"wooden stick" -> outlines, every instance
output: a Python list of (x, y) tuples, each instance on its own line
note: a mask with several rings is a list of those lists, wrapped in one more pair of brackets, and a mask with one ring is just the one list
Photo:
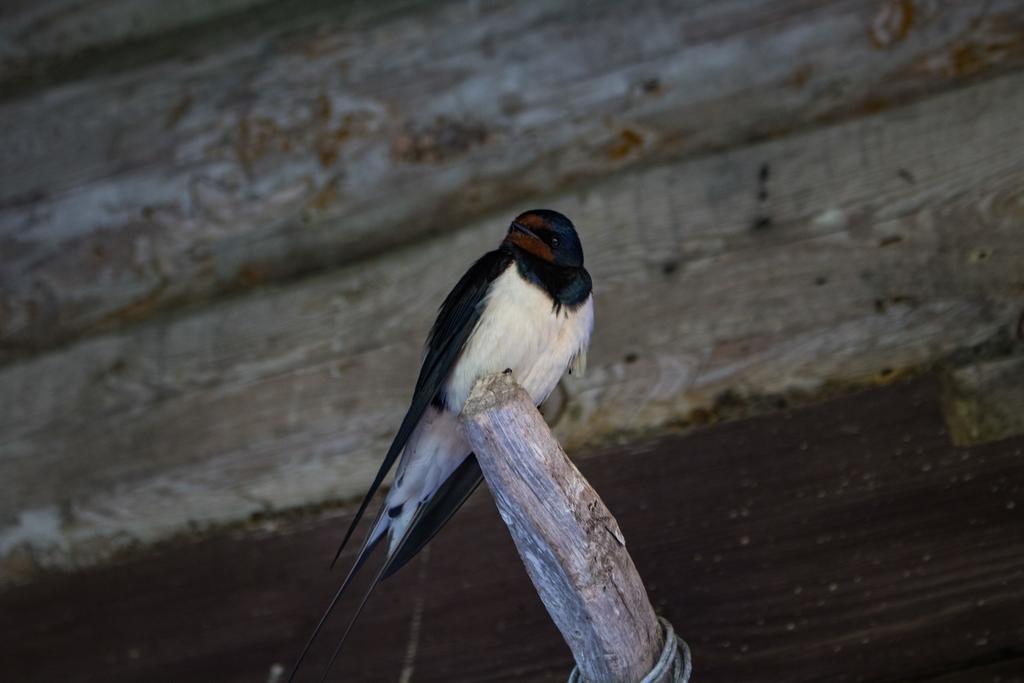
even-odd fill
[(661, 649), (662, 632), (641, 580), (625, 547), (625, 540), (614, 518), (591, 486), (569, 460), (525, 391), (516, 383), (510, 373), (478, 379), (462, 415), (464, 427), (500, 513), (510, 531), (528, 573), (552, 619), (561, 632), (586, 680), (596, 683), (637, 683), (651, 670)]

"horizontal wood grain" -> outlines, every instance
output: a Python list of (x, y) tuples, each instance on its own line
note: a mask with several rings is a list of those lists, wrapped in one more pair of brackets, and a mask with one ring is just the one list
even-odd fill
[(320, 24), (342, 22), (353, 31), (400, 11), (415, 11), (423, 6), (415, 0), (351, 0), (342, 4), (325, 0), (179, 0), (173, 3), (156, 0), (10, 0), (0, 10), (0, 98), (17, 97), (58, 84), (96, 76), (124, 73), (155, 62), (226, 51), (246, 42), (262, 41), (291, 32), (312, 32)]
[[(545, 203), (572, 216), (580, 229), (595, 287), (597, 318), (588, 374), (565, 382), (550, 420), (567, 448), (698, 421), (721, 400), (817, 390), (837, 383), (885, 380), (1017, 325), (1024, 288), (1021, 200), (1024, 186), (1024, 75), (1012, 75), (877, 115), (726, 153), (631, 172), (578, 191), (551, 196)], [(444, 294), (475, 257), (499, 243), (510, 215), (501, 212), (461, 230), (293, 286), (271, 289), (91, 340), (0, 369), (0, 486), (0, 579), (38, 567), (88, 563), (121, 547), (260, 513), (361, 495), (405, 409), (427, 329)]]
[(0, 34), (5, 38), (0, 45), (0, 81), (16, 80), (46, 64), (125, 43), (147, 39), (187, 26), (191, 26), (259, 4), (262, 0), (230, 0), (211, 3), (194, 0), (164, 4), (158, 0), (33, 0), (26, 2), (8, 2), (0, 12)]
[[(618, 520), (657, 611), (671, 620), (693, 651), (694, 679), (710, 683), (1024, 682), (1024, 520), (1024, 439), (1013, 439), (970, 448), (953, 448), (945, 431), (934, 377), (873, 390), (815, 406), (718, 425), (691, 434), (607, 449), (578, 462)], [(325, 571), (348, 517), (332, 514), (318, 519), (269, 521), (258, 530), (163, 546), (130, 560), (0, 593), (0, 663), (6, 676), (19, 681), (266, 681), (288, 668), (341, 576)], [(416, 561), (378, 588), (335, 669), (334, 681), (476, 683), (565, 681), (573, 660), (533, 591), (489, 495), (482, 489)], [(359, 596), (345, 601), (300, 681), (315, 681)]]
[[(451, 232), (499, 207), (512, 207), (623, 169), (771, 138), (824, 122), (878, 112), (912, 99), (1019, 69), (1024, 62), (1024, 1), (1016, 0), (904, 2), (878, 1), (747, 0), (671, 2), (451, 2), (409, 7), (404, 3), (298, 3), (259, 3), (60, 2), (52, 0), (0, 19), (0, 28), (22, 60), (64, 49), (84, 49), (134, 35), (135, 44), (109, 59), (121, 64), (0, 100), (0, 360), (23, 357), (87, 334), (149, 317), (157, 312), (352, 262), (423, 237)], [(158, 58), (148, 56), (162, 30), (174, 50)], [(222, 22), (210, 36), (202, 29), (206, 21)], [(67, 68), (90, 61), (69, 54)]]

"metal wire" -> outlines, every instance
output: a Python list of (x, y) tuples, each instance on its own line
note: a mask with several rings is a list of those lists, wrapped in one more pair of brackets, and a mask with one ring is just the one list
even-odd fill
[[(664, 645), (658, 660), (650, 672), (639, 683), (688, 683), (692, 672), (692, 662), (689, 648), (685, 641), (677, 637), (671, 624), (663, 618), (659, 618), (664, 636)], [(573, 668), (567, 683), (589, 683), (579, 671), (578, 667)]]

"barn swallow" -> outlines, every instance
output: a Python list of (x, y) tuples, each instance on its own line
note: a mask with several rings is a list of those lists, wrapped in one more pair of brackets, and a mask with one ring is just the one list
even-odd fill
[(351, 537), (375, 493), (400, 456), (396, 477), (348, 574), (326, 610), (292, 670), (293, 678), (316, 636), (353, 577), (379, 543), (386, 537), (387, 556), (332, 656), (328, 671), (375, 584), (399, 570), (440, 530), (482, 481), (482, 472), (462, 432), (458, 420), (476, 379), (509, 369), (537, 406), (547, 398), (565, 372), (580, 374), (584, 369), (594, 316), (591, 278), (584, 266), (582, 246), (572, 222), (562, 214), (549, 210), (530, 210), (515, 217), (500, 247), (483, 255), (465, 273), (445, 299), (427, 339), (423, 361), (409, 407), (375, 477), (347, 531), (334, 558), (333, 566)]

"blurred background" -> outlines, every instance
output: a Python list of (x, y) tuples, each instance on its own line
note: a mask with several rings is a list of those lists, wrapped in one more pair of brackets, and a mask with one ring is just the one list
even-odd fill
[[(330, 2), (319, 0), (7, 0), (0, 9), (0, 665), (7, 681), (280, 681), (340, 578), (325, 566), (407, 406), (425, 334), (444, 295), (473, 260), (498, 243), (516, 213), (540, 206), (565, 212), (579, 229), (595, 286), (597, 323), (586, 376), (566, 379), (544, 410), (556, 433), (618, 517), (656, 607), (691, 644), (700, 681), (1024, 681), (1024, 53), (1022, 0), (793, 0)], [(535, 595), (483, 488), (421, 558), (380, 589), (334, 673), (342, 681), (554, 681), (566, 678), (572, 660)], [(304, 675), (316, 677), (331, 648), (324, 646)]]

